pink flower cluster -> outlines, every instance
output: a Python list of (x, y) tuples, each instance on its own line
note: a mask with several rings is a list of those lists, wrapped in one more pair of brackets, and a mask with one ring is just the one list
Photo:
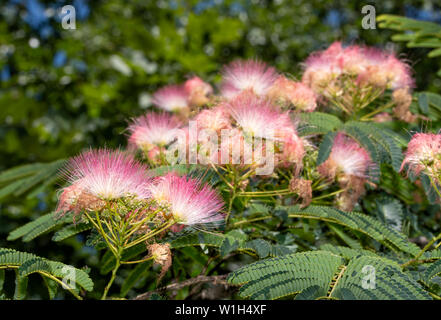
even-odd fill
[(394, 90), (402, 88), (409, 89), (413, 87), (413, 81), (409, 65), (397, 58), (393, 53), (387, 52), (373, 48), (354, 45), (343, 47), (341, 42), (335, 42), (330, 47), (323, 51), (316, 52), (310, 55), (304, 64), (305, 68), (302, 81), (319, 94), (323, 94), (327, 87), (334, 85), (336, 79), (345, 75), (355, 77), (357, 82), (362, 85), (366, 84), (381, 88), (386, 88)]
[(179, 176), (174, 173), (170, 173), (157, 179), (154, 183), (149, 186), (149, 190), (156, 201), (169, 207), (171, 213), (176, 221), (181, 224), (190, 225), (220, 221), (224, 219), (223, 214), (219, 213), (223, 207), (223, 201), (217, 193), (207, 185), (203, 184), (200, 180), (189, 178), (185, 176)]
[[(302, 160), (305, 152), (303, 142), (298, 135), (294, 123), (290, 117), (289, 112), (283, 112), (267, 97), (255, 95), (251, 90), (245, 90), (229, 101), (224, 101), (213, 108), (204, 110), (195, 116), (193, 120), (196, 125), (196, 146), (189, 146), (189, 133), (186, 140), (180, 147), (183, 154), (191, 148), (204, 151), (198, 154), (206, 159), (198, 159), (200, 163), (251, 165), (251, 167), (258, 167), (264, 164), (266, 157), (274, 154), (275, 149), (270, 144), (277, 146), (276, 159), (276, 164), (291, 166), (295, 165), (298, 170), (302, 167)], [(185, 126), (184, 131), (190, 133), (191, 128)]]
[(330, 155), (327, 160), (318, 167), (318, 172), (325, 178), (331, 181), (337, 180), (343, 192), (338, 195), (337, 200), (338, 207), (346, 211), (351, 211), (361, 195), (365, 191), (364, 186), (368, 179), (370, 170), (374, 168), (374, 164), (371, 159), (367, 151), (363, 148), (354, 140), (342, 133), (338, 133), (334, 140)]
[(128, 129), (130, 134), (128, 142), (131, 147), (143, 150), (148, 156), (152, 160), (156, 161), (158, 156), (165, 151), (165, 147), (173, 141), (176, 137), (176, 132), (181, 125), (181, 121), (174, 115), (167, 113), (149, 113), (133, 120)]
[(221, 86), (221, 93), (222, 97), (228, 100), (235, 98), (240, 94), (246, 91), (252, 91), (256, 96), (268, 97), (274, 102), (284, 107), (294, 106), (295, 110), (305, 111), (309, 112), (314, 110), (317, 106), (315, 93), (310, 88), (303, 84), (289, 79), (284, 76), (278, 74), (274, 68), (268, 66), (262, 62), (253, 60), (249, 60), (245, 61), (237, 60), (224, 67), (222, 74), (223, 78)]
[[(170, 209), (170, 215), (176, 223), (191, 225), (223, 220), (223, 216), (217, 212), (223, 207), (222, 199), (211, 187), (198, 180), (179, 176), (175, 174), (168, 174), (163, 177), (153, 179), (146, 166), (135, 160), (130, 154), (119, 151), (113, 151), (105, 149), (88, 151), (71, 159), (63, 171), (70, 185), (62, 190), (56, 211), (63, 215), (67, 212), (73, 211), (77, 214), (83, 211), (100, 211), (107, 206), (121, 199), (131, 200), (135, 203), (146, 203), (152, 200), (166, 204)], [(138, 210), (134, 208), (134, 212)]]
[(340, 175), (360, 177), (361, 178), (367, 178), (369, 169), (372, 164), (370, 157), (367, 151), (363, 148), (355, 141), (342, 133), (338, 133), (335, 138), (329, 157), (325, 162), (318, 167), (318, 171), (325, 177), (334, 178)]
[(402, 171), (406, 165), (409, 171), (413, 172), (416, 176), (423, 172), (434, 178), (437, 183), (440, 183), (441, 173), (441, 134), (423, 133), (415, 133), (408, 144), (404, 159), (401, 168)]
[(153, 96), (153, 104), (157, 107), (165, 111), (185, 114), (188, 113), (192, 106), (201, 106), (209, 102), (210, 96), (213, 92), (213, 90), (211, 86), (197, 77), (192, 77), (182, 85), (168, 85), (158, 90)]

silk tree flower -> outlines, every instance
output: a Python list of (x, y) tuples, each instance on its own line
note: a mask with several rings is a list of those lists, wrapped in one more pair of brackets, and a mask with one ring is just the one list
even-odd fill
[(413, 172), (415, 175), (419, 175), (423, 171), (434, 179), (439, 183), (439, 179), (441, 171), (441, 134), (423, 133), (415, 133), (408, 144), (404, 159), (401, 167), (401, 171), (407, 165), (409, 171)]
[(369, 154), (364, 148), (360, 147), (358, 143), (352, 139), (346, 136), (342, 133), (338, 133), (335, 138), (329, 157), (325, 162), (318, 167), (320, 173), (325, 177), (333, 179), (338, 175), (341, 174), (363, 178), (367, 178), (369, 169), (372, 164)]
[(338, 180), (340, 187), (345, 191), (339, 195), (337, 201), (339, 207), (343, 210), (350, 211), (353, 207), (362, 193), (364, 193), (364, 185), (369, 177), (369, 171), (373, 168), (374, 164), (371, 159), (367, 151), (363, 148), (355, 141), (342, 133), (338, 133), (335, 138), (329, 157), (325, 162), (318, 167), (318, 171), (322, 176), (331, 180)]
[(287, 112), (279, 112), (272, 104), (269, 99), (263, 97), (259, 97), (249, 92), (244, 92), (232, 100), (226, 107), (237, 124), (247, 136), (280, 140), (285, 133), (293, 130), (293, 125)]
[(265, 95), (273, 84), (277, 77), (277, 73), (274, 68), (268, 66), (263, 62), (255, 60), (245, 60), (247, 61), (237, 60), (224, 67), (222, 74), (223, 77), (221, 87), (221, 92), (222, 96), (228, 99), (231, 99), (241, 92), (247, 90), (252, 90), (257, 95)]
[(207, 184), (203, 184), (200, 180), (178, 175), (173, 172), (161, 177), (154, 183), (150, 185), (149, 190), (153, 198), (160, 204), (168, 207), (172, 216), (178, 224), (193, 225), (222, 221), (225, 217), (219, 212), (223, 207), (223, 202), (218, 193)]
[(278, 156), (277, 162), (279, 166), (286, 167), (290, 167), (294, 166), (294, 171), (295, 175), (299, 174), (303, 167), (303, 159), (305, 155), (305, 149), (303, 141), (294, 130), (291, 132), (286, 132), (283, 138), (282, 146), (282, 152)]
[(138, 200), (144, 200), (149, 199), (150, 195), (148, 186), (151, 182), (145, 166), (135, 160), (131, 155), (118, 151), (113, 151), (105, 149), (87, 151), (69, 160), (68, 165), (62, 170), (70, 185), (62, 190), (56, 212), (63, 214), (69, 211), (78, 213), (84, 210), (97, 210), (103, 207), (107, 201), (115, 200), (123, 198), (132, 198)]
[(414, 87), (414, 81), (411, 75), (411, 70), (410, 66), (396, 57), (393, 53), (379, 50), (375, 48), (364, 47), (362, 51), (364, 59), (364, 67), (359, 76), (361, 79), (379, 87), (386, 87), (393, 90), (404, 88), (409, 89)]
[[(410, 66), (396, 57), (393, 53), (369, 47), (364, 47), (355, 45), (343, 47), (341, 42), (334, 42), (329, 48), (323, 51), (315, 52), (310, 55), (304, 64), (305, 69), (303, 74), (302, 81), (317, 93), (338, 92), (338, 89), (332, 88), (333, 82), (342, 75), (355, 76), (359, 85), (370, 85), (381, 88), (395, 90), (401, 88), (412, 88), (414, 83), (411, 74)], [(332, 90), (328, 89), (327, 86), (331, 86)]]
[(153, 96), (153, 104), (158, 107), (166, 111), (173, 112), (188, 112), (189, 107), (188, 100), (188, 96), (187, 92), (183, 86), (179, 85), (168, 85), (156, 91)]
[(199, 107), (204, 105), (209, 102), (209, 96), (213, 93), (213, 89), (210, 84), (207, 83), (198, 77), (195, 76), (187, 80), (184, 84), (184, 88), (188, 97), (188, 101), (191, 106), (195, 106)]
[(318, 93), (322, 93), (323, 88), (338, 77), (342, 73), (341, 66), (338, 62), (343, 53), (343, 50), (340, 42), (333, 43), (327, 50), (312, 53), (303, 64), (304, 68), (304, 72), (301, 81)]
[(176, 138), (176, 130), (178, 130), (181, 124), (178, 118), (173, 115), (165, 113), (156, 113), (152, 112), (144, 115), (133, 120), (128, 129), (130, 135), (128, 141), (129, 141), (129, 145), (147, 152), (163, 148), (170, 143)]
[(395, 104), (393, 111), (394, 115), (399, 119), (406, 122), (411, 123), (417, 120), (418, 117), (410, 112), (410, 106), (412, 102), (412, 96), (407, 88), (400, 88), (392, 92), (392, 99)]
[(290, 80), (283, 76), (280, 76), (274, 83), (271, 87), (267, 95), (274, 101), (280, 105), (284, 106), (292, 104), (295, 108), (301, 111), (311, 112), (315, 110), (317, 106), (316, 97), (315, 93), (307, 86), (305, 84), (291, 80)]
[(224, 129), (231, 129), (231, 121), (229, 113), (223, 105), (219, 105), (211, 109), (207, 109), (203, 110), (199, 113), (198, 113), (194, 119), (197, 123), (197, 129), (209, 129), (214, 131), (219, 132)]

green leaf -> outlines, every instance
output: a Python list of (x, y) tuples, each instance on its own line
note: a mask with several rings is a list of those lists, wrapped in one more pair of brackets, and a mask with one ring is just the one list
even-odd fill
[(441, 260), (437, 260), (429, 265), (421, 276), (421, 281), (422, 281), (427, 284), (429, 284), (434, 277), (441, 274)]
[(325, 251), (318, 250), (287, 255), (259, 261), (245, 266), (229, 274), (227, 280), (232, 284), (241, 286), (239, 293), (241, 297), (259, 300), (264, 299), (276, 299), (292, 295), (298, 294), (300, 299), (309, 299), (323, 297), (340, 299), (379, 300), (386, 300), (430, 299), (429, 295), (424, 291), (418, 283), (403, 272), (398, 264), (388, 259), (369, 255), (359, 255), (351, 257), (349, 261), (338, 255)]
[(339, 118), (333, 115), (327, 113), (317, 112), (313, 112), (309, 113), (300, 113), (301, 123), (298, 129), (299, 134), (302, 136), (321, 134), (325, 134), (331, 131), (335, 131), (340, 128), (343, 124)]
[(0, 269), (0, 292), (2, 292), (4, 284), (5, 278), (5, 271), (4, 269)]
[(331, 152), (335, 137), (338, 134), (335, 132), (329, 132), (323, 136), (323, 139), (319, 147), (319, 149), (316, 164), (317, 166), (321, 164), (327, 160)]
[(300, 292), (300, 293), (296, 295), (295, 300), (314, 300), (320, 297), (326, 296), (326, 292), (323, 288), (318, 285), (314, 285), (310, 287), (308, 287)]
[(14, 296), (14, 300), (23, 300), (25, 299), (27, 294), (28, 278), (26, 277), (22, 277), (20, 276), (18, 271), (16, 271), (15, 288)]
[(223, 241), (220, 247), (220, 253), (222, 257), (224, 257), (226, 256), (230, 253), (234, 251), (239, 248), (239, 242), (238, 240), (234, 240), (229, 237), (226, 237)]
[(415, 256), (420, 250), (415, 244), (409, 241), (405, 235), (374, 218), (358, 212), (344, 212), (335, 208), (320, 206), (313, 206), (311, 205), (306, 208), (301, 208), (299, 205), (285, 207), (281, 206), (276, 208), (285, 209), (290, 217), (315, 219), (335, 223), (366, 235), (372, 238), (395, 251), (401, 251)]
[(87, 230), (89, 230), (93, 227), (88, 223), (79, 223), (77, 224), (72, 224), (64, 227), (55, 233), (53, 237), (52, 238), (53, 241), (57, 242), (62, 241)]
[(43, 234), (51, 231), (64, 224), (68, 221), (72, 221), (72, 217), (69, 215), (59, 219), (55, 218), (55, 213), (50, 213), (40, 217), (35, 220), (28, 223), (12, 231), (8, 236), (7, 240), (11, 241), (20, 238), (25, 242), (28, 242)]
[(270, 254), (271, 250), (271, 244), (266, 241), (262, 239), (255, 239), (246, 243), (246, 247), (250, 247), (250, 248), (254, 249), (259, 256), (259, 258), (265, 258)]
[(50, 300), (54, 299), (58, 291), (58, 283), (55, 281), (51, 279), (44, 276), (43, 275), (43, 280), (48, 290), (49, 298)]
[(82, 270), (77, 269), (71, 266), (58, 262), (39, 257), (33, 254), (12, 250), (14, 249), (0, 248), (0, 267), (8, 268), (12, 268), (16, 270), (16, 297), (24, 297), (27, 283), (27, 276), (33, 273), (38, 273), (43, 276), (51, 276), (59, 279), (68, 278), (72, 280), (87, 291), (92, 291), (93, 287), (93, 283), (87, 273)]
[(121, 297), (125, 297), (130, 290), (131, 288), (135, 286), (137, 282), (139, 282), (141, 278), (145, 277), (146, 274), (149, 270), (150, 265), (151, 267), (151, 261), (141, 263), (137, 264), (135, 268), (127, 275), (121, 287), (120, 295)]
[(426, 115), (430, 114), (429, 113), (429, 105), (427, 95), (424, 93), (420, 93), (418, 96), (418, 104), (422, 113)]

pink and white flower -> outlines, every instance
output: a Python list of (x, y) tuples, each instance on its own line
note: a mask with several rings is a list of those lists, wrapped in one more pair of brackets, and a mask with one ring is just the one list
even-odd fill
[(128, 154), (118, 151), (113, 151), (105, 149), (87, 151), (71, 159), (68, 163), (64, 170), (64, 174), (71, 186), (64, 188), (60, 197), (58, 207), (59, 211), (68, 211), (74, 207), (78, 201), (81, 205), (81, 209), (87, 209), (88, 205), (101, 201), (112, 200), (129, 197), (139, 200), (149, 199), (150, 195), (148, 187), (151, 182), (147, 172), (147, 168)]
[(420, 172), (425, 170), (430, 176), (437, 176), (441, 169), (441, 134), (423, 133), (415, 133), (408, 144), (408, 145), (404, 160), (401, 167), (402, 171), (405, 165), (412, 171), (417, 175), (421, 173)]
[(231, 129), (231, 123), (230, 116), (227, 110), (221, 104), (211, 109), (206, 109), (201, 111), (194, 119), (197, 123), (198, 129), (210, 129), (219, 132), (223, 129)]
[(221, 86), (221, 92), (222, 96), (228, 99), (233, 98), (242, 91), (251, 90), (257, 95), (265, 95), (273, 84), (277, 77), (277, 73), (275, 69), (266, 65), (265, 63), (254, 60), (247, 60), (245, 61), (237, 60), (224, 67), (223, 72), (222, 70), (223, 80)]
[(156, 201), (161, 204), (168, 206), (174, 219), (180, 224), (191, 225), (202, 224), (212, 222), (217, 222), (223, 220), (224, 216), (219, 212), (223, 207), (223, 201), (217, 192), (209, 186), (203, 183), (199, 180), (190, 178), (185, 176), (179, 176), (174, 173), (170, 173), (160, 178), (150, 186), (149, 190)]
[(373, 164), (368, 152), (364, 148), (360, 147), (358, 143), (352, 139), (346, 136), (342, 133), (338, 133), (336, 136), (328, 159), (322, 164), (318, 168), (319, 173), (332, 179), (340, 174), (347, 176), (353, 176), (361, 178), (367, 178), (369, 170)]
[(213, 89), (210, 84), (205, 82), (197, 76), (194, 76), (186, 81), (184, 84), (184, 88), (186, 92), (188, 97), (188, 101), (190, 105), (201, 106), (209, 102), (209, 96), (213, 93)]
[(323, 51), (315, 52), (310, 55), (304, 64), (305, 68), (302, 81), (316, 92), (322, 94), (325, 89), (335, 80), (342, 75), (358, 76), (358, 84), (369, 84), (384, 88), (388, 88), (394, 90), (401, 88), (412, 88), (414, 84), (411, 74), (410, 66), (396, 57), (393, 53), (384, 51), (374, 48), (354, 45), (343, 47), (341, 42), (334, 42), (329, 48)]
[(294, 128), (288, 113), (280, 113), (267, 98), (259, 97), (249, 92), (245, 92), (232, 100), (226, 107), (237, 124), (243, 131), (246, 135), (260, 138), (279, 139), (287, 132), (294, 130)]
[(188, 100), (188, 96), (187, 92), (183, 86), (177, 85), (168, 85), (156, 91), (153, 96), (153, 104), (158, 107), (166, 111), (172, 112), (176, 112), (184, 110), (189, 108)]
[(129, 144), (143, 150), (149, 151), (157, 147), (164, 147), (173, 141), (176, 137), (176, 132), (182, 123), (175, 116), (165, 113), (155, 113), (151, 112), (133, 120), (128, 129), (130, 133)]
[(282, 152), (279, 156), (279, 165), (286, 167), (293, 166), (291, 165), (295, 164), (295, 170), (296, 174), (300, 173), (303, 166), (302, 162), (305, 155), (305, 149), (303, 141), (297, 134), (296, 132), (287, 132), (283, 138), (282, 148)]
[(315, 110), (317, 106), (316, 97), (315, 93), (307, 86), (305, 84), (291, 80), (290, 80), (283, 76), (280, 76), (275, 82), (269, 90), (268, 95), (274, 101), (283, 105), (287, 104), (291, 104), (298, 109), (303, 111), (310, 112)]

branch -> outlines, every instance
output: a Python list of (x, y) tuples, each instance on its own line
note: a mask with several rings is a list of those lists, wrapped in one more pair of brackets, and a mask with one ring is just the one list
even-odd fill
[(178, 290), (191, 285), (199, 283), (207, 283), (211, 282), (215, 285), (229, 285), (226, 279), (227, 275), (223, 275), (209, 276), (200, 275), (200, 276), (179, 282), (173, 283), (167, 286), (151, 291), (141, 294), (135, 297), (134, 300), (145, 300), (149, 298), (152, 294), (163, 291), (172, 290)]

